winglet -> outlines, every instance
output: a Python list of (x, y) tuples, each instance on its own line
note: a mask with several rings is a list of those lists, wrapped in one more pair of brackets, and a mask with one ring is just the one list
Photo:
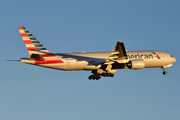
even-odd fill
[(123, 42), (118, 41), (116, 44), (115, 48), (114, 49), (110, 55), (108, 59), (111, 60), (118, 60), (127, 59), (127, 55), (124, 44)]

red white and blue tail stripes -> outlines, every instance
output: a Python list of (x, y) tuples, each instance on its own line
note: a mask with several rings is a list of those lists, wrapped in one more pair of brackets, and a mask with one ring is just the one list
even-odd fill
[(36, 55), (38, 53), (39, 55), (42, 51), (42, 53), (49, 53), (49, 52), (36, 38), (24, 27), (18, 27), (20, 33), (25, 44), (30, 55), (30, 56), (35, 53)]
[[(49, 52), (35, 37), (24, 27), (18, 27), (20, 33), (24, 42), (29, 53), (32, 59), (33, 57), (34, 59), (34, 64), (50, 64), (63, 63), (63, 61), (59, 59), (57, 59), (57, 56)], [(42, 56), (43, 59), (39, 60), (41, 59), (37, 59), (32, 56), (33, 54), (37, 54), (41, 56)]]

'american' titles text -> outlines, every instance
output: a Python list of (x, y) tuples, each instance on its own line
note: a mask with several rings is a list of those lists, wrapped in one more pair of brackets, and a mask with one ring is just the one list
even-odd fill
[(141, 54), (137, 53), (136, 55), (127, 55), (128, 59), (153, 59), (153, 55), (151, 54)]

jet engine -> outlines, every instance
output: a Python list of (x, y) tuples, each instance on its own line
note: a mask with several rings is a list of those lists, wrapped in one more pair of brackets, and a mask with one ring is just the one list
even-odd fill
[(142, 69), (145, 67), (145, 61), (143, 60), (132, 60), (128, 62), (127, 65), (128, 68), (131, 69), (137, 70)]

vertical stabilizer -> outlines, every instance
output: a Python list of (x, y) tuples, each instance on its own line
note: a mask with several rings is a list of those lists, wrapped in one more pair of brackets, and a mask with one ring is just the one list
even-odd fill
[(18, 27), (20, 33), (25, 44), (28, 51), (31, 57), (32, 54), (46, 54), (50, 52), (35, 38), (25, 27)]

